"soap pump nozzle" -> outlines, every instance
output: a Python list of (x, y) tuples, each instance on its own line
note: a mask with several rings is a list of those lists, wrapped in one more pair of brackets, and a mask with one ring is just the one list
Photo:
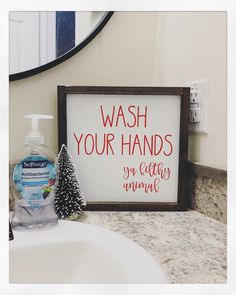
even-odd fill
[(24, 117), (24, 118), (29, 119), (31, 119), (31, 127), (32, 129), (26, 137), (25, 135), (25, 144), (30, 145), (37, 145), (44, 144), (44, 138), (38, 130), (38, 120), (41, 119), (53, 119), (53, 116), (48, 115), (34, 114), (30, 114), (25, 116)]

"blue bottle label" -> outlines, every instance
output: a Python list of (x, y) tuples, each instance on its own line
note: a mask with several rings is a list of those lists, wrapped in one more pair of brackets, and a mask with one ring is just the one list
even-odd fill
[(16, 165), (13, 172), (13, 182), (15, 183), (16, 189), (22, 196), (27, 203), (33, 208), (38, 208), (45, 200), (49, 201), (50, 198), (53, 198), (53, 191), (56, 180), (56, 171), (55, 164), (51, 162), (47, 159), (43, 157), (39, 156), (29, 156)]

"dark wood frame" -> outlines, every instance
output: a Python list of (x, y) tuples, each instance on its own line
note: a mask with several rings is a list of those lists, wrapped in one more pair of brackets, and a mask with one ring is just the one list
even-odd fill
[(98, 202), (91, 202), (86, 205), (86, 210), (97, 211), (103, 210), (106, 211), (181, 211), (186, 209), (186, 201), (187, 199), (186, 192), (188, 145), (189, 121), (190, 88), (180, 87), (120, 87), (88, 86), (58, 86), (58, 151), (62, 144), (67, 144), (67, 94), (105, 94), (136, 95), (177, 95), (181, 97), (180, 126), (179, 149), (179, 165), (178, 188), (178, 198), (177, 202)]
[(47, 70), (63, 62), (71, 57), (77, 53), (81, 50), (96, 37), (99, 33), (104, 27), (110, 19), (112, 16), (114, 12), (112, 11), (108, 11), (103, 17), (97, 25), (93, 30), (84, 40), (71, 50), (69, 51), (65, 54), (59, 57), (52, 61), (35, 68), (21, 72), (9, 75), (9, 81), (14, 81), (29, 77)]

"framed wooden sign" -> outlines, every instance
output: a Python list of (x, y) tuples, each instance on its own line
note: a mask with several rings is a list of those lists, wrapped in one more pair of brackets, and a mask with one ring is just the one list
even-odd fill
[(186, 209), (186, 197), (185, 192), (189, 121), (189, 98), (190, 92), (189, 88), (159, 87), (114, 87), (58, 86), (58, 120), (59, 150), (62, 144), (66, 144), (75, 164), (81, 188), (87, 202), (86, 210), (130, 210), (134, 211), (181, 210)]

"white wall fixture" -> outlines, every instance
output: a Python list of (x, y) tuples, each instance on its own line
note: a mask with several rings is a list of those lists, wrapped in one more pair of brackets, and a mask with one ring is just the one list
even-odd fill
[(185, 84), (186, 86), (191, 88), (190, 95), (190, 132), (195, 133), (203, 133), (207, 134), (208, 132), (207, 120), (208, 102), (209, 90), (210, 80), (206, 79), (204, 80), (193, 81), (187, 82)]
[(10, 73), (14, 73), (36, 67), (40, 65), (40, 58), (39, 46), (40, 42), (39, 37), (39, 12), (32, 12), (30, 13), (22, 11), (23, 12), (16, 12), (12, 11), (10, 14), (9, 25), (10, 30), (9, 41), (10, 67)]

